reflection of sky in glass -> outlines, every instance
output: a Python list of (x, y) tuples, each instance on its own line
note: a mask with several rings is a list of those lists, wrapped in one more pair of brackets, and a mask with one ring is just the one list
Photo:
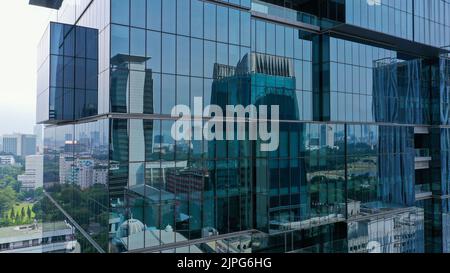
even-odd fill
[(381, 0), (367, 0), (368, 5), (372, 6), (377, 5), (381, 5)]

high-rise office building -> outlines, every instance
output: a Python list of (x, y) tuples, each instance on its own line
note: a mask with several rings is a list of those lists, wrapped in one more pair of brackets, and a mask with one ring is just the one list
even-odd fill
[(29, 155), (33, 155), (36, 154), (36, 136), (27, 134), (13, 134), (9, 135), (3, 135), (3, 152), (6, 153), (12, 154), (12, 155), (25, 157)]
[(26, 134), (25, 134), (21, 136), (21, 152), (19, 155), (23, 157), (25, 157), (31, 155), (35, 155), (37, 151), (37, 139), (36, 135)]
[[(57, 20), (49, 25), (39, 46), (38, 123), (46, 124), (44, 147), (44, 186), (48, 200), (55, 208), (46, 207), (49, 222), (62, 213), (71, 216), (82, 251), (117, 252), (384, 252), (450, 252), (450, 169), (449, 128), (450, 56), (450, 2), (443, 0), (302, 0), (83, 0), (29, 1), (33, 4), (54, 8)], [(204, 106), (279, 106), (279, 148), (273, 151), (262, 150), (268, 139), (235, 140), (228, 131), (226, 140), (214, 139), (179, 140), (171, 131), (176, 119), (171, 115), (174, 105), (199, 106)], [(212, 117), (208, 112), (192, 110), (196, 126), (209, 123)], [(249, 110), (243, 121), (250, 126), (254, 116)]]

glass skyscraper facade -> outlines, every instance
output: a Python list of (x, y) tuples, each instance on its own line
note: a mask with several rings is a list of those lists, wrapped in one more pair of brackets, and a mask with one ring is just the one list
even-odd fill
[[(47, 196), (41, 203), (44, 221), (68, 220), (73, 226), (83, 252), (244, 253), (291, 252), (338, 253), (437, 253), (450, 251), (450, 118), (450, 20), (450, 2), (442, 0), (116, 0), (30, 1), (54, 9), (56, 20), (50, 23), (39, 47), (38, 90), (38, 122), (45, 125), (44, 188)], [(171, 130), (176, 120), (171, 114), (174, 105), (194, 106), (200, 99), (200, 106), (279, 105), (279, 147), (275, 151), (263, 152), (264, 140), (175, 140)], [(210, 118), (201, 113), (193, 118), (206, 124)]]

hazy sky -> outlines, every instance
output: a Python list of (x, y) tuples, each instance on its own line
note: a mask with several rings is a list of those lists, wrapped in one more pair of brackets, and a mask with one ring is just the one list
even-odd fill
[(15, 132), (32, 133), (35, 122), (35, 117), (37, 54), (37, 45), (51, 17), (51, 11), (47, 9), (28, 5), (29, 0), (1, 0), (0, 3), (0, 111), (0, 135)]

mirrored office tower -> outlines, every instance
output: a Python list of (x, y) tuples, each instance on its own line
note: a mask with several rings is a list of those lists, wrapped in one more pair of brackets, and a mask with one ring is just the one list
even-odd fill
[[(53, 9), (55, 15), (39, 45), (37, 99), (37, 121), (45, 126), (44, 198), (40, 203), (44, 222), (68, 221), (83, 252), (244, 253), (282, 252), (349, 253), (403, 253), (448, 252), (450, 248), (449, 186), (450, 182), (449, 146), (450, 26), (450, 3), (443, 0), (430, 1), (344, 0), (269, 1), (251, 0), (81, 0), (33, 1), (29, 3)], [(214, 127), (214, 133), (223, 132), (224, 140), (205, 137), (186, 139), (175, 137), (171, 130), (178, 118), (171, 115), (175, 105), (188, 105), (193, 115), (190, 131), (195, 133), (214, 118), (205, 110), (212, 105), (254, 107), (279, 107), (279, 146), (273, 152), (262, 149), (266, 138), (241, 139), (225, 125)], [(251, 124), (264, 118), (249, 111), (234, 126), (244, 125), (246, 135), (251, 135)]]

